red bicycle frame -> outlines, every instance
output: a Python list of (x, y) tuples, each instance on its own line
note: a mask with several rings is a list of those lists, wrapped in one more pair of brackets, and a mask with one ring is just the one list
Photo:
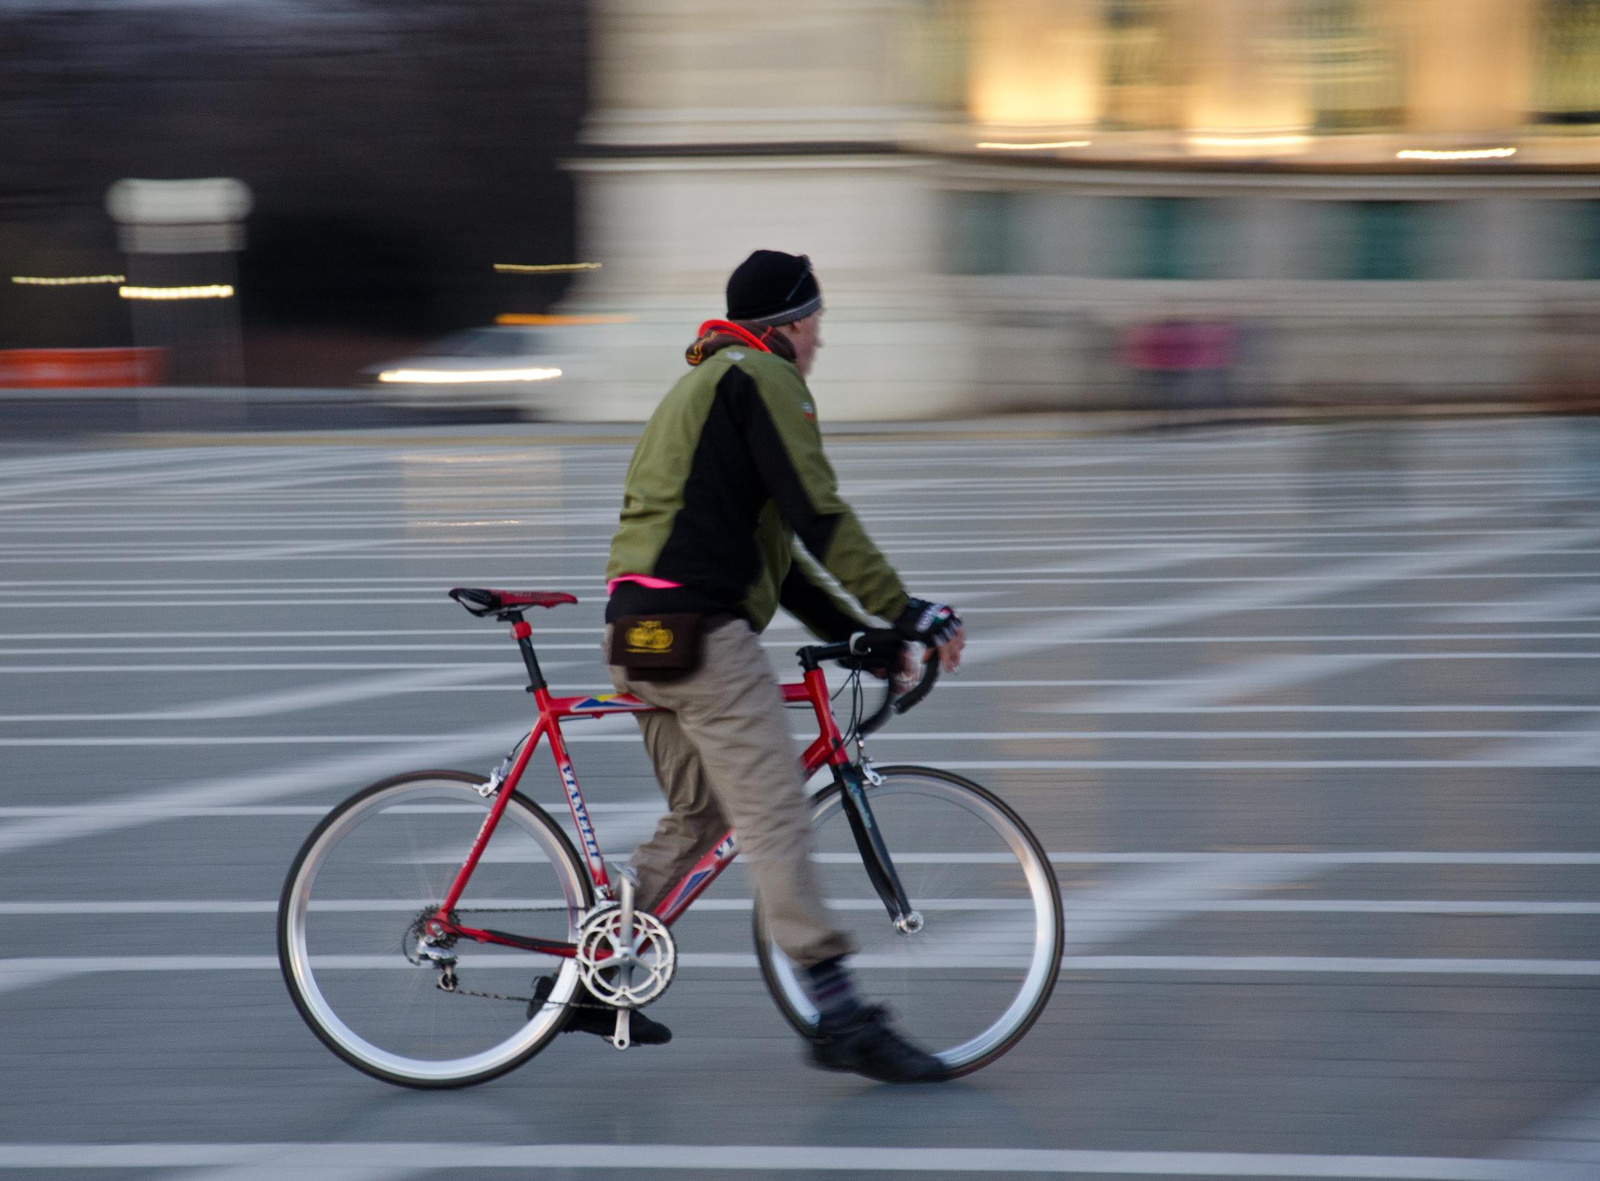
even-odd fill
[[(451, 916), (540, 740), (548, 739), (596, 895), (607, 901), (615, 895), (562, 733), (562, 720), (654, 712), (658, 708), (629, 693), (594, 696), (552, 697), (540, 677), (532, 687), (539, 714), (527, 741), (522, 744), (450, 890), (429, 924), (430, 934), (455, 936), (567, 958), (575, 956), (575, 945), (460, 925)], [(810, 668), (800, 682), (781, 685), (785, 703), (810, 703), (816, 716), (819, 734), (802, 754), (801, 765), (807, 777), (825, 765), (847, 765), (850, 760), (832, 711), (825, 675), (820, 668)], [(736, 834), (731, 829), (668, 893), (652, 913), (670, 927), (737, 857)], [(512, 634), (525, 646), (531, 629), (519, 622)]]

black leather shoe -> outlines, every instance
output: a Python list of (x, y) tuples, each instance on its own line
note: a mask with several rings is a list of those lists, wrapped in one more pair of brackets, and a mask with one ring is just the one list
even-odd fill
[(906, 1041), (890, 1026), (888, 1012), (880, 1006), (863, 1006), (846, 1018), (820, 1022), (810, 1041), (810, 1054), (813, 1062), (824, 1069), (853, 1072), (881, 1082), (900, 1083), (935, 1082), (947, 1077), (947, 1068), (936, 1058)]
[[(616, 1027), (616, 1009), (597, 1000), (580, 981), (573, 997), (567, 1022), (561, 1032), (586, 1032), (609, 1039), (614, 1036)], [(671, 1030), (663, 1024), (647, 1017), (638, 1009), (631, 1014), (629, 1029), (629, 1045), (665, 1045), (672, 1040)], [(544, 1005), (554, 986), (554, 976), (543, 976), (535, 979), (533, 997), (528, 1006), (528, 1016), (530, 1021)]]

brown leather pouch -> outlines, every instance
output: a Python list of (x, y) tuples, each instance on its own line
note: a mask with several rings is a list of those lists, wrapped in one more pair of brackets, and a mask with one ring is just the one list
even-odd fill
[(643, 680), (665, 680), (685, 675), (698, 667), (701, 657), (701, 633), (706, 617), (695, 612), (657, 615), (623, 615), (614, 620), (607, 659), (610, 664), (625, 668), (631, 677)]

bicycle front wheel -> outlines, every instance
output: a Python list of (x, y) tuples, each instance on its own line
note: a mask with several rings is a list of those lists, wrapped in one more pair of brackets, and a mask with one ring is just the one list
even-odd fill
[[(959, 776), (923, 767), (899, 766), (879, 769), (883, 783), (868, 786), (869, 803), (906, 893), (923, 922), (920, 930), (904, 934), (895, 928), (867, 876), (836, 783), (813, 797), (814, 856), (830, 918), (860, 949), (848, 962), (864, 995), (888, 1003), (906, 1036), (941, 1059), (953, 1077), (979, 1070), (1013, 1047), (1044, 1009), (1058, 974), (1063, 941), (1061, 893), (1046, 855), (1021, 819), (993, 793)], [(757, 906), (755, 925), (758, 959), (767, 984), (785, 1017), (803, 1036), (813, 1031), (818, 1017), (795, 968), (766, 931)]]
[[(441, 967), (416, 955), (421, 922), (441, 905), (493, 803), (478, 793), (484, 777), (454, 770), (404, 774), (375, 784), (336, 807), (307, 838), (285, 881), (278, 912), (278, 946), (282, 973), (298, 1010), (316, 1035), (345, 1062), (386, 1081), (417, 1087), (454, 1087), (488, 1080), (523, 1063), (559, 1033), (578, 982), (575, 961), (464, 941), (453, 948), (459, 987), (453, 992), (440, 989)], [(591, 883), (570, 841), (550, 817), (520, 794), (513, 794), (455, 912), (466, 926), (570, 943), (593, 900)], [(530, 1019), (527, 1000), (535, 976), (548, 973), (557, 976), (547, 1004)]]

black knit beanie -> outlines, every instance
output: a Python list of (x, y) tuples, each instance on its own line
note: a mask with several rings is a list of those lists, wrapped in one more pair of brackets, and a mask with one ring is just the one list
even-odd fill
[(807, 256), (767, 250), (757, 250), (735, 269), (726, 286), (727, 319), (747, 324), (774, 325), (790, 323), (810, 315), (820, 309), (822, 302), (820, 288)]

